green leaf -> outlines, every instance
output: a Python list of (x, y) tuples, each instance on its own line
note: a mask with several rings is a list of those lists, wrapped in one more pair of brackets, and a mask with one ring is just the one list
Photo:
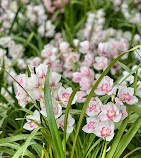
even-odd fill
[[(23, 140), (29, 138), (29, 134), (22, 134), (18, 135), (5, 138), (0, 139), (0, 144), (14, 142), (14, 141)], [(38, 137), (35, 137), (35, 139), (38, 139)]]
[(72, 151), (71, 154), (71, 158), (73, 158), (74, 154), (74, 151), (76, 142), (78, 135), (81, 125), (82, 122), (85, 114), (85, 112), (90, 101), (94, 93), (95, 88), (96, 89), (103, 78), (110, 70), (115, 63), (124, 55), (129, 52), (133, 51), (139, 47), (141, 46), (141, 45), (139, 45), (121, 54), (115, 59), (110, 63), (110, 64), (101, 75), (95, 84), (92, 88), (92, 91), (91, 89), (90, 93), (87, 98), (84, 104), (79, 120), (77, 127), (76, 133), (75, 136), (73, 143)]
[(57, 126), (56, 121), (54, 117), (54, 114), (53, 109), (51, 96), (49, 82), (49, 67), (48, 70), (45, 81), (44, 92), (45, 101), (46, 109), (47, 116), (49, 127), (51, 133), (55, 148), (57, 152), (59, 158), (63, 158), (65, 157), (62, 146), (61, 140)]
[(136, 113), (140, 116), (141, 116), (141, 108), (136, 106), (137, 105), (129, 105), (125, 103), (124, 103), (129, 109)]
[(116, 154), (115, 152), (114, 158), (119, 158), (120, 156), (126, 148), (130, 142), (133, 138), (135, 134), (136, 134), (139, 129), (141, 125), (141, 118), (140, 116), (130, 128), (127, 132), (122, 138), (119, 144), (117, 149), (116, 150)]
[[(32, 51), (32, 52), (34, 56), (37, 56), (37, 55), (40, 56), (40, 52), (37, 47), (30, 42), (28, 42), (26, 39), (23, 38), (18, 36), (13, 36), (12, 39), (23, 43), (23, 44), (25, 44), (31, 47), (34, 51)], [(35, 52), (34, 52), (35, 51)]]
[(38, 132), (39, 128), (35, 128), (37, 129), (34, 129), (26, 141), (22, 147), (20, 147), (18, 151), (14, 154), (13, 158), (17, 158), (22, 155), (22, 158), (25, 154), (26, 150), (29, 145), (29, 144), (36, 134)]
[(131, 72), (130, 68), (124, 64), (119, 61), (116, 62), (126, 71), (129, 72)]
[(141, 64), (139, 64), (136, 68), (129, 73), (119, 84), (120, 85), (129, 77), (137, 71), (141, 66)]
[(139, 147), (131, 151), (125, 156), (122, 158), (129, 158), (127, 157), (131, 155), (136, 151), (141, 150), (141, 147)]
[(88, 151), (85, 157), (86, 158), (87, 158), (90, 153), (102, 140), (102, 138), (99, 138), (91, 147)]

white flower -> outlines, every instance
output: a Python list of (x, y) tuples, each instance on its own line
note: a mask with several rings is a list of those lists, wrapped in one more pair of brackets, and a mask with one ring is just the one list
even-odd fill
[(113, 139), (114, 135), (114, 124), (110, 119), (109, 121), (103, 122), (99, 122), (94, 131), (94, 135), (95, 134), (99, 137), (105, 138), (107, 142), (108, 141), (111, 141)]
[(48, 70), (48, 66), (43, 64), (40, 64), (36, 69), (36, 74), (37, 74), (39, 78), (44, 78), (46, 75)]
[(24, 123), (26, 124), (22, 127), (25, 129), (30, 131), (38, 127), (37, 123), (36, 125), (35, 122), (40, 123), (40, 115), (39, 111), (35, 110), (33, 114), (34, 115), (30, 115), (26, 116), (27, 123)]
[[(75, 122), (75, 121), (69, 113), (67, 123), (67, 127), (66, 132), (68, 133), (72, 133), (73, 129), (73, 125)], [(63, 131), (64, 129), (64, 123), (65, 115), (62, 115), (61, 117), (56, 120), (56, 122), (59, 129), (60, 126)]]
[(87, 133), (94, 133), (94, 131), (96, 127), (99, 123), (99, 121), (97, 117), (96, 116), (94, 117), (90, 117), (86, 118), (86, 120), (87, 124), (82, 128), (83, 131)]
[(96, 94), (99, 95), (105, 95), (106, 94), (111, 95), (112, 93), (113, 83), (113, 79), (109, 78), (111, 77), (105, 76), (100, 83), (95, 91)]
[(132, 96), (134, 95), (134, 89), (130, 87), (126, 87), (125, 85), (123, 86), (121, 86), (119, 87), (118, 96), (120, 100), (120, 101), (125, 102), (130, 105), (132, 105), (138, 102), (138, 100), (136, 96)]

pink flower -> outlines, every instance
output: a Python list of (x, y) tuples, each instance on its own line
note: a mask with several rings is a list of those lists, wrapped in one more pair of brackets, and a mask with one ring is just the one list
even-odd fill
[(34, 58), (28, 62), (29, 64), (36, 67), (37, 66), (41, 63), (41, 58), (40, 57), (36, 57)]
[(108, 141), (109, 141), (113, 139), (114, 135), (114, 124), (110, 119), (109, 121), (103, 122), (99, 122), (94, 131), (94, 135), (95, 134), (99, 137), (105, 138), (107, 142)]
[(80, 42), (80, 46), (79, 51), (84, 54), (87, 53), (89, 53), (91, 49), (91, 46), (89, 41), (82, 41), (84, 42)]
[(47, 44), (44, 48), (41, 53), (41, 57), (46, 58), (47, 58), (56, 54), (58, 50), (57, 48), (52, 46), (51, 44)]
[[(66, 108), (71, 94), (72, 92), (72, 88), (70, 87), (65, 89), (64, 87), (60, 87), (58, 91), (58, 96), (59, 94), (60, 101), (62, 101), (63, 105), (62, 106)], [(72, 103), (73, 105), (76, 101), (76, 97), (74, 97), (74, 99)]]
[(118, 98), (119, 96), (120, 101), (125, 102), (130, 105), (136, 104), (138, 101), (137, 97), (132, 95), (134, 95), (134, 89), (130, 87), (127, 88), (126, 86), (120, 86), (119, 89), (118, 94)]
[(54, 71), (50, 71), (49, 77), (49, 81), (50, 87), (55, 87), (56, 88), (60, 86), (62, 84), (58, 82), (61, 80), (61, 75), (60, 75)]
[[(66, 132), (68, 133), (72, 133), (73, 129), (73, 125), (75, 122), (75, 121), (69, 113), (67, 123), (67, 127)], [(62, 115), (61, 117), (56, 120), (56, 122), (59, 129), (60, 126), (63, 131), (64, 129), (64, 123), (65, 115)]]
[(94, 117), (90, 117), (86, 118), (86, 120), (87, 124), (82, 128), (83, 131), (87, 133), (94, 133), (94, 131), (96, 127), (99, 123), (99, 121), (97, 117), (96, 116)]
[(94, 61), (94, 55), (90, 53), (87, 53), (85, 56), (84, 60), (81, 64), (82, 66), (86, 66), (89, 67), (93, 65)]
[(108, 103), (107, 104), (107, 105), (102, 106), (101, 112), (102, 111), (99, 115), (98, 118), (102, 121), (113, 120), (115, 122), (119, 122), (121, 119), (122, 114), (120, 113), (118, 108), (114, 103), (110, 102)]
[(108, 43), (99, 43), (98, 47), (100, 54), (104, 54), (108, 52), (109, 51), (111, 51), (113, 47), (112, 44), (107, 42)]
[(119, 98), (115, 98), (115, 101), (117, 106), (119, 110), (119, 113), (121, 113), (121, 120), (124, 120), (128, 115), (127, 111), (126, 110), (126, 106), (123, 105), (122, 101), (119, 100)]
[(35, 123), (35, 122), (40, 123), (40, 115), (39, 111), (35, 110), (33, 114), (34, 115), (30, 115), (26, 116), (27, 123), (24, 123), (26, 124), (22, 127), (25, 129), (30, 131), (38, 127)]
[(70, 70), (66, 70), (63, 72), (63, 76), (68, 78), (72, 78), (73, 76), (73, 72)]
[[(17, 76), (17, 80), (19, 84), (25, 88), (27, 87), (27, 82), (28, 76), (24, 74), (21, 74)], [(18, 86), (19, 86), (19, 85), (18, 84)]]
[(111, 95), (112, 94), (113, 80), (114, 79), (109, 78), (111, 77), (105, 76), (100, 83), (95, 91), (96, 94), (99, 95), (105, 95), (106, 94)]
[(39, 78), (38, 77), (36, 74), (32, 74), (31, 77), (28, 78), (27, 82), (28, 88), (27, 86), (28, 90), (34, 89), (32, 88), (37, 88), (38, 90), (38, 88), (43, 86), (44, 84), (44, 82)]
[[(56, 119), (61, 116), (62, 112), (62, 106), (53, 99), (52, 100), (53, 110), (55, 119)], [(40, 113), (46, 117), (47, 117), (46, 111), (46, 107), (44, 103), (40, 101), (41, 110)]]
[(66, 53), (70, 52), (70, 47), (69, 43), (65, 42), (61, 42), (59, 46), (60, 50), (62, 53)]
[(78, 61), (79, 59), (79, 57), (80, 55), (76, 53), (71, 53), (66, 57), (65, 62), (64, 68), (65, 66), (65, 68), (71, 70), (69, 69), (73, 69), (72, 62), (74, 62), (74, 63)]
[(82, 103), (87, 99), (83, 97), (87, 96), (85, 95), (87, 94), (83, 91), (78, 91), (76, 94), (77, 100), (75, 100), (79, 103)]
[(81, 73), (80, 72), (77, 72), (73, 73), (73, 79), (72, 77), (73, 82), (78, 83), (80, 82), (81, 78)]
[[(54, 6), (55, 4), (58, 8), (62, 8), (62, 0), (55, 0), (54, 2)], [(64, 4), (65, 2), (66, 4), (70, 1), (68, 0), (64, 0)]]
[(44, 0), (44, 4), (48, 11), (52, 13), (55, 9), (55, 8), (52, 4), (52, 0)]
[(102, 70), (106, 69), (108, 61), (107, 58), (103, 57), (96, 57), (95, 59), (96, 63), (94, 64), (94, 68), (97, 70)]
[(86, 110), (86, 114), (91, 117), (92, 116), (98, 115), (101, 111), (101, 107), (103, 106), (101, 100), (100, 102), (100, 98), (99, 100), (97, 96), (96, 98), (93, 98), (95, 99), (90, 101), (88, 106)]
[(92, 85), (91, 80), (87, 77), (83, 77), (80, 82), (81, 91), (82, 90), (86, 90), (90, 89)]
[(94, 79), (94, 71), (91, 69), (87, 67), (82, 67), (81, 66), (80, 71), (82, 77), (88, 77), (92, 82)]
[(36, 69), (36, 73), (40, 79), (41, 77), (42, 79), (46, 77), (47, 72), (48, 68), (48, 66), (43, 64), (40, 64)]

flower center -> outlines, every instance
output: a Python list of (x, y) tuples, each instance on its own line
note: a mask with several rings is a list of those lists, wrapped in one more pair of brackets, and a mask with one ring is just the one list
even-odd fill
[(107, 113), (107, 117), (110, 119), (115, 116), (116, 113), (115, 110), (111, 109), (113, 110), (108, 110)]
[(105, 63), (101, 61), (101, 62), (98, 63), (98, 65), (100, 68), (104, 68), (105, 67)]
[(35, 123), (29, 123), (30, 128), (33, 128), (35, 125)]
[(103, 85), (102, 83), (101, 90), (102, 91), (108, 90), (109, 86), (108, 83), (104, 83)]
[(70, 94), (66, 92), (62, 94), (63, 101), (66, 102), (69, 100)]
[(102, 127), (101, 133), (100, 131), (102, 137), (109, 136), (110, 134), (110, 129), (106, 128), (107, 127)]
[(88, 129), (91, 129), (92, 127), (95, 128), (96, 127), (96, 123), (93, 121), (89, 122), (89, 124), (87, 126)]
[(94, 104), (89, 108), (89, 112), (91, 112), (96, 108), (96, 104)]
[(131, 99), (131, 95), (130, 97), (129, 93), (124, 93), (123, 95), (125, 99), (126, 100), (130, 101)]

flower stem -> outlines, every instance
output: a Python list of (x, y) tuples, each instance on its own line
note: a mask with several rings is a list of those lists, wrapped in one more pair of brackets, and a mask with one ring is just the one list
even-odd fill
[(107, 145), (107, 141), (105, 141), (105, 144), (102, 156), (102, 158), (105, 158), (106, 154)]

